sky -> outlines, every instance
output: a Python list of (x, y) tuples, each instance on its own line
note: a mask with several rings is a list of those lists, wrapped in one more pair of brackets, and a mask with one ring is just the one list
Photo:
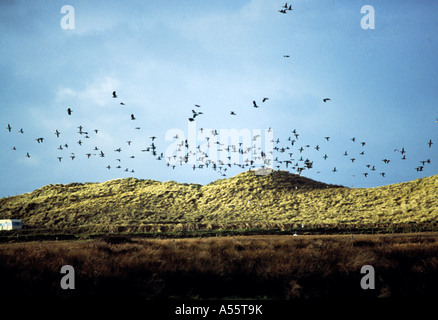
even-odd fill
[[(438, 1), (406, 1), (296, 0), (287, 4), (293, 8), (283, 13), (285, 1), (268, 0), (198, 1), (0, 1), (0, 197), (18, 195), (51, 184), (98, 182), (130, 177), (163, 181), (205, 184), (249, 170), (247, 159), (255, 161), (253, 169), (264, 165), (296, 173), (306, 159), (312, 162), (312, 168), (305, 168), (300, 175), (319, 181), (358, 188), (374, 187), (407, 181), (438, 174), (438, 65), (437, 61)], [(225, 154), (228, 145), (241, 143), (242, 151), (249, 146), (250, 150), (270, 156), (272, 161), (264, 163), (251, 152)], [(370, 11), (360, 11), (364, 5), (373, 6), (374, 21)], [(178, 158), (188, 152), (192, 155), (187, 163)], [(362, 28), (373, 21), (374, 28)], [(235, 133), (228, 141), (227, 136), (233, 129)], [(194, 111), (199, 114), (191, 121)]]

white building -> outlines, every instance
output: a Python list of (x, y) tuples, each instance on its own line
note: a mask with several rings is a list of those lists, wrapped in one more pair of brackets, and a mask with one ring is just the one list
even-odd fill
[(22, 227), (22, 221), (18, 219), (0, 219), (0, 231), (5, 230), (21, 229)]

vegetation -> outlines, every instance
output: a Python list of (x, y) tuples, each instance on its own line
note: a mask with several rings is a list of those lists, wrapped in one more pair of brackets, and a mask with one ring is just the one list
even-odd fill
[[(385, 235), (281, 236), (259, 236), (180, 239), (144, 239), (115, 235), (89, 241), (55, 241), (0, 244), (0, 273), (2, 277), (0, 297), (12, 299), (29, 298), (109, 298), (178, 299), (276, 299), (353, 298), (438, 298), (438, 238), (436, 233)], [(75, 290), (61, 290), (60, 281), (63, 276), (60, 272), (62, 265), (73, 265), (75, 272)], [(375, 290), (363, 290), (359, 284), (363, 276), (360, 272), (363, 265), (372, 265), (375, 271)]]
[(0, 219), (9, 218), (21, 219), (26, 226), (44, 233), (89, 233), (128, 232), (132, 233), (149, 232), (176, 232), (261, 229), (290, 230), (299, 228), (310, 229), (374, 229), (403, 228), (409, 225), (410, 231), (438, 230), (438, 175), (409, 182), (368, 189), (352, 189), (340, 186), (329, 185), (283, 171), (275, 171), (271, 175), (257, 176), (252, 172), (245, 172), (228, 179), (219, 180), (204, 186), (196, 184), (182, 184), (171, 181), (163, 182), (130, 178), (113, 180), (102, 183), (78, 183), (49, 185), (29, 193), (0, 199)]

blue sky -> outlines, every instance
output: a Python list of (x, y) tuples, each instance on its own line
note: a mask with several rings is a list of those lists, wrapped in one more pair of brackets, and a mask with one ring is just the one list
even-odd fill
[[(152, 135), (158, 156), (173, 144), (165, 139), (166, 133), (176, 130), (188, 137), (191, 110), (203, 112), (191, 125), (205, 129), (272, 130), (273, 138), (281, 141), (273, 146), (289, 147), (285, 153), (274, 150), (274, 157), (281, 161), (303, 158), (313, 161), (313, 169), (303, 171), (302, 175), (320, 181), (354, 187), (372, 187), (412, 180), (438, 174), (438, 107), (437, 20), (438, 3), (434, 1), (291, 1), (293, 10), (283, 14), (279, 12), (285, 1), (78, 1), (1, 1), (0, 6), (0, 145), (0, 197), (29, 192), (48, 184), (79, 182), (99, 182), (126, 177), (205, 184), (220, 178), (230, 177), (248, 169), (233, 165), (221, 174), (210, 167), (193, 170), (193, 164), (176, 165), (174, 169), (145, 149), (151, 146)], [(375, 29), (361, 29), (361, 7), (369, 4), (375, 9)], [(73, 5), (75, 29), (62, 29), (63, 5)], [(300, 135), (293, 146), (288, 140), (294, 129)], [(402, 147), (406, 150), (406, 160), (401, 160)], [(420, 173), (415, 169), (428, 159)], [(259, 108), (253, 108), (252, 100), (258, 101)], [(80, 125), (88, 135), (78, 133)], [(70, 107), (74, 111), (70, 117), (66, 110)], [(111, 98), (115, 89), (119, 98)], [(366, 165), (376, 166), (372, 172)], [(332, 99), (324, 104), (323, 97)], [(44, 137), (43, 144), (35, 140)], [(102, 149), (106, 157), (98, 156)], [(430, 138), (434, 144), (428, 148)]]

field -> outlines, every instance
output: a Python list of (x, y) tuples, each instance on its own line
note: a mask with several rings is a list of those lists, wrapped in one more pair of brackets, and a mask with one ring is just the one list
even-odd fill
[[(249, 299), (276, 300), (330, 298), (383, 298), (438, 298), (438, 233), (416, 233), (412, 234), (391, 234), (369, 235), (360, 234), (338, 235), (265, 235), (175, 239), (150, 239), (113, 235), (90, 240), (0, 243), (0, 273), (2, 277), (0, 295), (1, 299), (48, 298), (121, 298), (126, 299), (139, 298), (152, 300), (161, 299)], [(75, 271), (75, 290), (63, 290), (59, 285), (63, 276), (60, 272), (62, 265), (72, 265)], [(362, 290), (360, 283), (363, 276), (360, 272), (363, 265), (371, 265), (375, 270), (375, 289)]]

